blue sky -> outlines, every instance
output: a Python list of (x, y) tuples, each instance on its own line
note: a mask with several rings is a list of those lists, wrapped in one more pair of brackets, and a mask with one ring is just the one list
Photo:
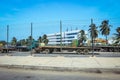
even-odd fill
[[(120, 5), (119, 7), (120, 0), (1, 0), (0, 3), (0, 40), (6, 40), (6, 27), (9, 23), (10, 28), (9, 35), (9, 42), (14, 35), (18, 40), (20, 39), (27, 38), (30, 34), (30, 24), (32, 21), (34, 29), (33, 30), (33, 37), (36, 39), (40, 36), (44, 34), (59, 32), (59, 21), (62, 20), (63, 26), (63, 31), (65, 31), (68, 27), (69, 31), (71, 28), (74, 29), (77, 27), (79, 29), (81, 29), (88, 30), (90, 23), (90, 19), (93, 18), (94, 22), (97, 26), (99, 26), (103, 20), (107, 19), (113, 27), (112, 26), (111, 31), (110, 38), (114, 32), (115, 34), (115, 30), (119, 25), (120, 27), (120, 9), (119, 11)], [(98, 36), (101, 37), (103, 36)]]

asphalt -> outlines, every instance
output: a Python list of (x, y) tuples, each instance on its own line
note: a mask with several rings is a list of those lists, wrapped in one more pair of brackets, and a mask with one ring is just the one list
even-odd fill
[(34, 53), (31, 57), (30, 55), (28, 56), (16, 56), (8, 55), (0, 56), (0, 67), (7, 68), (13, 68), (28, 69), (47, 70), (64, 71), (79, 71), (96, 72), (111, 72), (115, 71), (120, 72), (120, 57), (97, 57), (93, 56), (95, 57), (88, 56), (90, 57), (69, 57), (59, 56), (61, 55), (54, 57), (38, 57), (34, 56)]

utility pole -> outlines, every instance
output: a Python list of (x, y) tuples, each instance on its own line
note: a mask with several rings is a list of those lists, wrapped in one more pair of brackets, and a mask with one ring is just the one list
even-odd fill
[(60, 19), (60, 50), (62, 53), (62, 21)]
[(8, 53), (8, 49), (9, 37), (9, 25), (7, 25), (7, 51)]
[(31, 57), (32, 55), (32, 48), (33, 44), (32, 46), (33, 40), (32, 41), (33, 37), (32, 39), (33, 33), (33, 23), (31, 23), (31, 48), (30, 46), (31, 50)]
[(94, 34), (93, 31), (93, 19), (91, 19), (91, 30), (92, 32), (91, 33), (92, 37), (91, 35), (92, 45), (92, 58), (94, 55), (94, 47), (93, 34)]

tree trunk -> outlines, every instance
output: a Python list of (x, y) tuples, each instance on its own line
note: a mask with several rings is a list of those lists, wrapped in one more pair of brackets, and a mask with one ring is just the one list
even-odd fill
[(106, 35), (106, 45), (108, 45), (108, 40)]
[(92, 58), (94, 55), (94, 38), (92, 36)]

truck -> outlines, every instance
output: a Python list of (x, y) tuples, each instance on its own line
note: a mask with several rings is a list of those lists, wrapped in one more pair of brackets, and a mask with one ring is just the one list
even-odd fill
[(94, 48), (92, 49), (92, 47), (90, 46), (74, 47), (73, 47), (61, 46), (63, 47), (57, 46), (40, 46), (36, 48), (35, 47), (35, 52), (38, 53), (40, 53), (44, 51), (46, 54), (56, 52), (61, 52), (65, 51), (70, 52), (74, 52), (78, 54), (87, 54), (93, 50), (93, 52), (94, 51), (101, 52), (120, 52), (120, 47), (114, 46), (94, 46)]
[(15, 48), (16, 48), (17, 51), (30, 51), (30, 50), (35, 48), (38, 47), (38, 41), (34, 41), (33, 39), (32, 44), (30, 41), (29, 44), (25, 45), (17, 44)]
[[(46, 54), (56, 52), (66, 52), (64, 51), (70, 52), (74, 52), (78, 54), (88, 54), (88, 53), (93, 51), (102, 52), (120, 52), (120, 46), (100, 46), (102, 45), (97, 46), (95, 45), (94, 47), (85, 45), (80, 45), (82, 46), (78, 45), (81, 43), (77, 40), (73, 40), (71, 44), (72, 45), (67, 46), (63, 45), (62, 46), (58, 45), (60, 46), (54, 46), (40, 45), (39, 46), (35, 48), (35, 52), (38, 53), (40, 53), (45, 52)], [(43, 42), (42, 44), (44, 44)]]
[(33, 41), (31, 46), (31, 44), (30, 44), (26, 46), (19, 46), (16, 48), (20, 51), (27, 51), (34, 50), (36, 54), (37, 53), (43, 53), (43, 52), (47, 54), (49, 53), (58, 52), (73, 52), (77, 54), (88, 54), (88, 53), (93, 51), (102, 52), (120, 52), (120, 46), (94, 46), (93, 48), (90, 46), (78, 46), (78, 44), (79, 44), (77, 40), (75, 41), (73, 41), (71, 45), (67, 46), (68, 45), (61, 45), (63, 46), (57, 45), (59, 46), (54, 45), (54, 46), (49, 45), (45, 45), (45, 43), (40, 43), (37, 41)]
[(40, 53), (44, 51), (46, 54), (56, 52), (74, 52), (79, 54), (83, 54), (86, 53), (87, 54), (90, 50), (91, 52), (91, 47), (71, 47), (63, 46), (65, 47), (55, 46), (43, 46), (41, 47), (35, 48), (36, 53)]
[(16, 50), (15, 47), (9, 46), (7, 47), (0, 47), (0, 51), (3, 53), (8, 53), (10, 51), (15, 51)]

